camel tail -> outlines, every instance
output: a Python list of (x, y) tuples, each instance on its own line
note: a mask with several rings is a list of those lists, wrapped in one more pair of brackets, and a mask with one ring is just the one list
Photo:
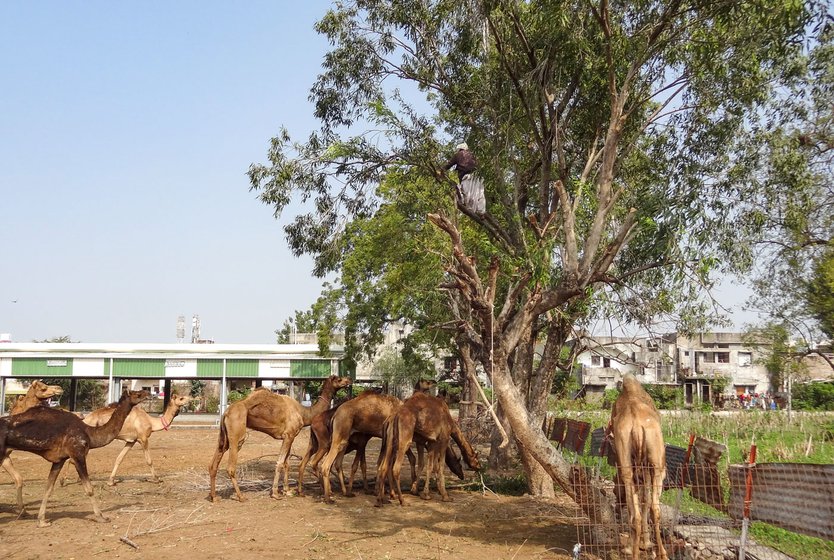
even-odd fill
[(0, 463), (2, 463), (5, 457), (6, 447), (6, 438), (8, 431), (8, 423), (3, 420), (5, 419), (0, 419)]
[(227, 429), (225, 421), (226, 419), (225, 413), (221, 419), (220, 426), (220, 430), (218, 438), (217, 449), (220, 452), (225, 453), (229, 448), (229, 441)]

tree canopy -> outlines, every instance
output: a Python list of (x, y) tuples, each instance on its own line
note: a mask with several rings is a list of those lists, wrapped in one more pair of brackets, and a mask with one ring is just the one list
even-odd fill
[[(808, 28), (824, 8), (814, 3), (762, 1), (492, 1), (486, 2), (357, 0), (337, 3), (316, 25), (332, 44), (310, 96), (321, 128), (299, 143), (285, 129), (271, 141), (267, 163), (250, 166), (251, 187), (279, 215), (293, 199), (308, 203), (310, 211), (294, 217), (284, 228), (292, 251), (313, 255), (315, 275), (339, 274), (342, 299), (352, 311), (374, 300), (372, 313), (404, 313), (427, 303), (443, 308), (431, 321), (453, 325), (455, 342), (468, 344), (489, 374), (522, 450), (569, 491), (567, 465), (535, 426), (566, 340), (593, 317), (647, 325), (659, 317), (671, 319), (683, 329), (704, 325), (714, 314), (704, 294), (716, 271), (731, 271), (750, 264), (735, 248), (738, 238), (733, 155), (742, 152), (745, 128), (782, 82), (797, 77)], [(453, 145), (464, 139), (480, 161), (478, 172), (486, 184), (487, 212), (476, 214), (455, 197), (455, 180), (442, 170)], [(535, 342), (540, 342), (538, 361), (532, 359)]]

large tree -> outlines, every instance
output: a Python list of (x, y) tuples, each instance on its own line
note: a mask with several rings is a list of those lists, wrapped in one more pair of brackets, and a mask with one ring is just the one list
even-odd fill
[(736, 155), (733, 174), (740, 178), (736, 185), (739, 207), (740, 242), (736, 247), (757, 262), (753, 285), (755, 293), (750, 305), (762, 313), (767, 324), (757, 331), (781, 334), (771, 338), (777, 346), (783, 337), (800, 337), (801, 343), (790, 350), (793, 356), (817, 352), (819, 341), (834, 340), (834, 21), (829, 14), (813, 29), (815, 36), (809, 47), (808, 57), (797, 60), (792, 72), (763, 110), (752, 116), (746, 132), (748, 140)]
[[(410, 188), (436, 201), (425, 217), (446, 235), (447, 243), (437, 262), (444, 276), (435, 289), (451, 294), (447, 307), (458, 333), (492, 379), (497, 398), (521, 450), (530, 485), (538, 493), (547, 492), (546, 475), (574, 496), (569, 466), (539, 429), (554, 370), (575, 327), (596, 312), (639, 323), (680, 310), (684, 328), (702, 324), (709, 310), (700, 296), (714, 269), (733, 269), (734, 261), (724, 258), (735, 240), (728, 198), (730, 154), (748, 117), (768, 98), (771, 85), (801, 53), (801, 38), (811, 15), (809, 5), (771, 1), (638, 2), (498, 1), (485, 2), (364, 0), (337, 4), (316, 26), (333, 43), (310, 95), (322, 128), (303, 142), (293, 142), (285, 130), (271, 142), (268, 164), (250, 167), (251, 187), (279, 213), (292, 200), (313, 201), (314, 208), (285, 226), (291, 250), (314, 255), (316, 275), (337, 271), (352, 249), (351, 222), (371, 218)], [(475, 214), (456, 197), (454, 210), (447, 206), (455, 191), (453, 179), (442, 171), (443, 154), (463, 138), (478, 156), (487, 191), (487, 213)], [(387, 192), (380, 188), (394, 172), (409, 186)], [(542, 345), (537, 359), (532, 358), (536, 342)]]

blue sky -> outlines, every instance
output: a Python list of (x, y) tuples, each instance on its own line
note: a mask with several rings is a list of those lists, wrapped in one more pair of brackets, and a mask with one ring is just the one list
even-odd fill
[(203, 336), (221, 342), (274, 343), (274, 332), (295, 309), (306, 309), (316, 298), (322, 283), (310, 275), (310, 260), (291, 257), (280, 224), (248, 189), (247, 166), (264, 161), (269, 139), (284, 125), (295, 135), (303, 136), (315, 126), (307, 96), (328, 45), (312, 28), (328, 7), (328, 2), (236, 2), (9, 2), (0, 4), (0, 227), (0, 330), (21, 341), (65, 335), (84, 342), (174, 342), (177, 315), (200, 314)]
[(251, 163), (264, 161), (269, 139), (285, 125), (295, 137), (303, 137), (316, 126), (307, 96), (328, 45), (312, 28), (330, 2), (96, 2), (0, 2), (0, 234), (0, 330), (19, 342), (65, 335), (82, 342), (176, 342), (176, 316), (200, 314), (203, 337), (224, 343), (274, 343), (274, 331), (297, 309), (307, 309), (321, 290), (321, 281), (311, 277), (310, 259), (293, 257), (287, 249), (280, 222), (249, 192), (246, 171)]

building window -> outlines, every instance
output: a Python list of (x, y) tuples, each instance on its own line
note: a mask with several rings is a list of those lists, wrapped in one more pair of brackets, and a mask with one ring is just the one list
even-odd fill
[(750, 366), (752, 362), (752, 353), (748, 352), (738, 352), (738, 365), (742, 367)]
[(657, 341), (653, 340), (651, 340), (647, 342), (647, 350), (651, 352), (655, 352), (658, 351), (658, 346)]
[(603, 359), (603, 367), (610, 368), (611, 366), (611, 359), (607, 357), (606, 357), (604, 358)]
[(716, 363), (730, 363), (730, 353), (728, 352), (716, 352)]
[(445, 372), (450, 373), (457, 371), (457, 359), (454, 357), (445, 357), (444, 360), (444, 368)]
[(600, 366), (601, 364), (601, 357), (598, 355), (592, 355), (591, 358), (591, 365), (594, 366)]

